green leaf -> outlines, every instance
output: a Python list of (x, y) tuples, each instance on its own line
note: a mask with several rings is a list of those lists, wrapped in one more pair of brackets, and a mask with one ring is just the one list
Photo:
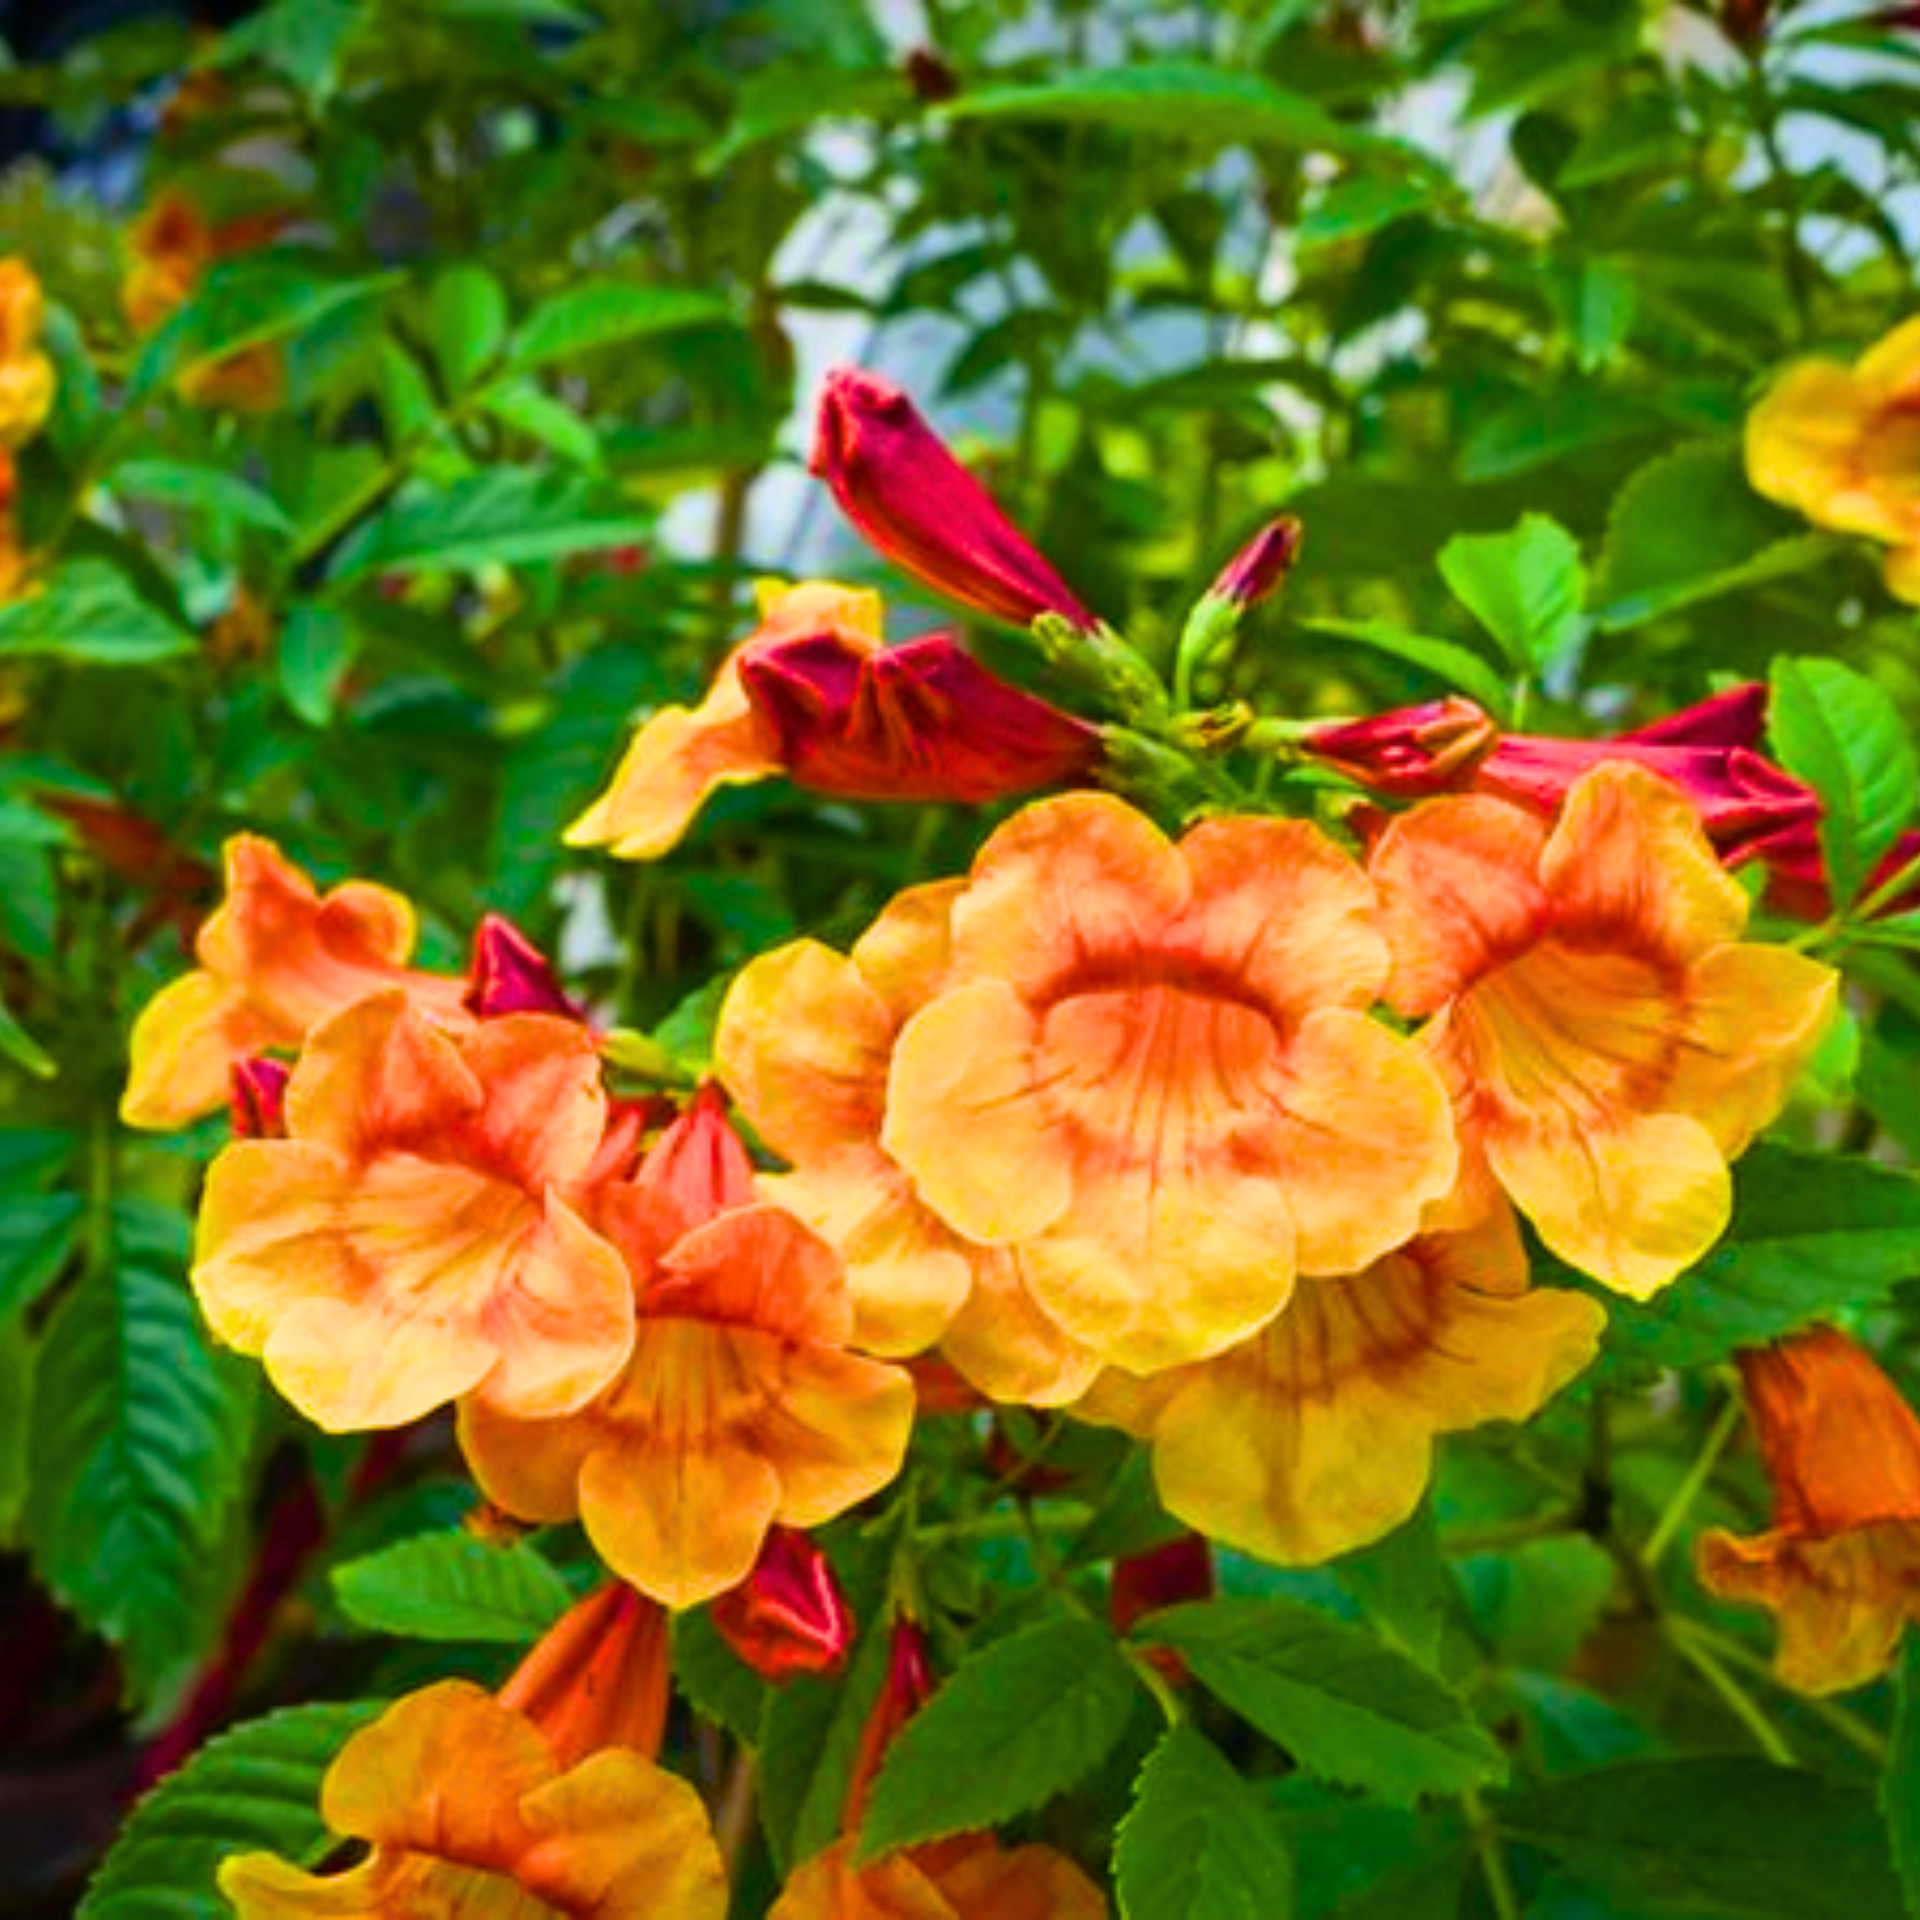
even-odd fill
[(527, 1543), (498, 1547), (460, 1531), (411, 1538), (334, 1568), (331, 1577), (334, 1594), (349, 1617), (364, 1627), (405, 1637), (441, 1641), (487, 1641), (525, 1645), (549, 1628), (571, 1605), (572, 1596), (563, 1578)]
[(210, 59), (224, 66), (250, 56), (283, 73), (306, 93), (320, 97), (330, 92), (337, 64), (347, 42), (365, 20), (354, 0), (277, 0), (250, 18), (238, 22), (211, 44)]
[(1096, 125), (1122, 131), (1213, 143), (1262, 145), (1344, 152), (1366, 149), (1390, 150), (1389, 143), (1335, 120), (1311, 99), (1280, 87), (1254, 74), (1170, 60), (1080, 72), (1060, 81), (987, 86), (971, 90), (942, 108), (942, 118), (954, 119), (1041, 120), (1055, 123)]
[(42, 1196), (10, 1195), (0, 1213), (0, 1321), (18, 1314), (33, 1304), (58, 1276), (74, 1251), (83, 1202), (78, 1194), (66, 1192)]
[(346, 1739), (382, 1711), (378, 1702), (293, 1706), (219, 1735), (140, 1801), (86, 1890), (76, 1920), (230, 1920), (231, 1908), (215, 1888), (218, 1864), (230, 1854), (265, 1849), (309, 1868), (337, 1845), (318, 1814), (319, 1787), (325, 1771)]
[(991, 1644), (968, 1658), (898, 1735), (874, 1784), (861, 1832), (862, 1857), (973, 1828), (992, 1827), (1041, 1804), (1097, 1766), (1118, 1741), (1131, 1715), (1140, 1684), (1107, 1631), (1087, 1618), (1050, 1619)]
[(340, 278), (333, 275), (319, 254), (290, 251), (253, 254), (216, 265), (148, 345), (137, 364), (125, 404), (131, 405), (146, 398), (178, 368), (220, 359), (249, 348), (313, 331), (322, 320), (353, 304), (380, 296), (401, 282), (397, 273)]
[(1899, 1920), (1902, 1903), (1870, 1793), (1802, 1770), (1738, 1756), (1632, 1760), (1575, 1775), (1502, 1800), (1495, 1813), (1503, 1832), (1558, 1857), (1631, 1914), (1654, 1910), (1755, 1920)]
[(769, 1685), (737, 1656), (713, 1624), (710, 1609), (704, 1607), (674, 1614), (671, 1621), (673, 1673), (680, 1690), (696, 1711), (730, 1733), (745, 1746), (759, 1747), (770, 1691)]
[(1425, 180), (1360, 176), (1342, 179), (1329, 186), (1300, 221), (1295, 238), (1299, 248), (1308, 249), (1359, 238), (1431, 203), (1436, 196), (1435, 184)]
[(58, 1062), (34, 1038), (21, 1023), (4, 1001), (0, 998), (0, 1052), (24, 1070), (39, 1079), (51, 1079), (58, 1074)]
[(1887, 1760), (1880, 1787), (1880, 1798), (1892, 1855), (1903, 1888), (1907, 1920), (1920, 1920), (1920, 1637), (1907, 1634), (1897, 1678), (1897, 1706)]
[(1431, 1792), (1454, 1792), (1503, 1777), (1506, 1765), (1499, 1748), (1456, 1695), (1426, 1670), (1367, 1631), (1301, 1603), (1273, 1598), (1224, 1600), (1167, 1609), (1142, 1621), (1138, 1637), (1175, 1648), (1210, 1692), (1288, 1751), (1306, 1770), (1397, 1803)]
[(1596, 592), (1596, 622), (1603, 631), (1623, 631), (1683, 606), (1804, 570), (1840, 550), (1832, 536), (1801, 531), (1801, 522), (1761, 500), (1748, 485), (1738, 444), (1715, 440), (1665, 454), (1637, 471), (1614, 499)]
[(38, 1344), (25, 1316), (15, 1314), (0, 1320), (0, 1549), (11, 1551), (19, 1546), (19, 1527), (30, 1482), (29, 1435)]
[(1455, 536), (1441, 551), (1437, 562), (1451, 592), (1495, 638), (1518, 671), (1533, 674), (1548, 669), (1577, 645), (1582, 635), (1586, 577), (1577, 542), (1560, 524), (1544, 515), (1527, 514), (1508, 533)]
[(1295, 1909), (1293, 1863), (1275, 1821), (1238, 1772), (1206, 1738), (1188, 1726), (1177, 1726), (1165, 1735), (1141, 1771), (1132, 1808), (1117, 1829), (1114, 1860), (1116, 1886), (1125, 1920), (1288, 1920)]
[(489, 388), (483, 403), (486, 413), (581, 467), (600, 465), (602, 449), (598, 435), (575, 411), (540, 388), (533, 379), (518, 379)]
[(850, 1773), (868, 1717), (879, 1699), (890, 1657), (890, 1632), (882, 1625), (865, 1633), (845, 1674), (838, 1679), (804, 1676), (767, 1691), (759, 1742), (762, 1819), (773, 1860), (781, 1873), (830, 1844), (842, 1828)]
[(642, 338), (725, 324), (733, 319), (732, 309), (720, 295), (687, 288), (642, 285), (608, 278), (577, 284), (533, 310), (521, 328), (508, 354), (508, 367), (520, 371), (575, 358), (600, 348)]
[(1823, 802), (1818, 832), (1835, 904), (1851, 904), (1869, 875), (1920, 806), (1920, 761), (1899, 711), (1877, 684), (1833, 659), (1779, 657), (1770, 674), (1769, 739), (1783, 767), (1814, 788)]
[(61, 566), (38, 591), (0, 608), (0, 659), (39, 656), (78, 662), (123, 666), (147, 664), (195, 652), (196, 636), (141, 598), (125, 575), (104, 560), (80, 559)]
[(1307, 630), (1363, 645), (1408, 662), (1432, 674), (1443, 686), (1471, 697), (1496, 715), (1506, 712), (1510, 691), (1494, 667), (1467, 648), (1446, 640), (1406, 632), (1385, 621), (1319, 617), (1303, 622)]
[(341, 688), (358, 652), (360, 637), (342, 612), (333, 607), (314, 602), (300, 602), (289, 610), (278, 640), (278, 669), (281, 689), (294, 712), (311, 726), (324, 727), (332, 720)]
[(1576, 364), (1584, 372), (1594, 372), (1612, 361), (1629, 338), (1638, 306), (1638, 283), (1632, 273), (1620, 264), (1604, 259), (1585, 259), (1548, 279), (1548, 291), (1573, 345)]
[(1692, 1368), (1720, 1359), (1737, 1347), (1767, 1343), (1844, 1306), (1868, 1304), (1920, 1270), (1920, 1186), (1912, 1175), (1857, 1158), (1763, 1144), (1752, 1149), (1734, 1169), (1734, 1209), (1728, 1234), (1694, 1269), (1645, 1304), (1611, 1296), (1607, 1346), (1626, 1357), (1664, 1367)]
[(226, 1516), (239, 1494), (252, 1422), (254, 1371), (209, 1351), (185, 1278), (188, 1233), (181, 1215), (153, 1203), (128, 1199), (113, 1208), (106, 1259), (64, 1298), (47, 1327), (30, 1439), (33, 1482), (26, 1515), (27, 1542), (36, 1567), (49, 1589), (85, 1623), (122, 1648), (130, 1686), (148, 1698), (220, 1625), (202, 1603), (202, 1581)]
[(338, 583), (385, 571), (430, 568), (449, 570), (492, 564), (518, 564), (642, 540), (651, 530), (651, 518), (616, 489), (585, 476), (565, 476), (505, 466), (461, 481), (441, 491), (414, 486), (357, 532), (336, 557), (332, 577)]
[(499, 354), (509, 329), (507, 296), (499, 280), (484, 267), (468, 262), (448, 267), (435, 278), (428, 299), (429, 328), (435, 357), (449, 392), (462, 395)]
[(115, 468), (110, 478), (113, 491), (123, 497), (153, 501), (173, 508), (236, 521), (282, 535), (292, 534), (292, 523), (277, 503), (252, 483), (232, 473), (156, 459), (131, 460)]

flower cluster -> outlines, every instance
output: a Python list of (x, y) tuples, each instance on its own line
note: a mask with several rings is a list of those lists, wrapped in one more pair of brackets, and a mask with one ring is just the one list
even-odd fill
[[(677, 1606), (710, 1598), (747, 1579), (773, 1526), (816, 1527), (887, 1483), (899, 1467), (914, 1410), (904, 1370), (848, 1350), (854, 1311), (837, 1255), (791, 1214), (754, 1198), (749, 1161), (712, 1094), (669, 1121), (608, 1095), (596, 1035), (504, 922), (484, 926), (466, 979), (409, 968), (413, 917), (395, 894), (353, 882), (322, 895), (267, 842), (243, 837), (228, 848), (229, 897), (198, 937), (202, 967), (157, 995), (136, 1028), (125, 1114), (135, 1125), (178, 1125), (233, 1095), (239, 1137), (208, 1171), (193, 1284), (215, 1336), (262, 1361), (286, 1398), (329, 1431), (395, 1427), (457, 1401), (462, 1441), (485, 1492), (521, 1519), (581, 1519), (608, 1564), (640, 1590)], [(298, 1052), (290, 1072), (265, 1051)]]

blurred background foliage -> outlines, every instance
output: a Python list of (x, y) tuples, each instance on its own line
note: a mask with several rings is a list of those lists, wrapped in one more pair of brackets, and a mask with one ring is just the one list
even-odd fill
[[(1236, 544), (1282, 507), (1304, 520), (1306, 551), (1235, 689), (1280, 715), (1352, 715), (1469, 686), (1536, 730), (1591, 732), (1652, 718), (1786, 652), (1836, 654), (1920, 708), (1913, 616), (1886, 597), (1875, 554), (1757, 498), (1741, 471), (1740, 424), (1773, 370), (1806, 351), (1849, 359), (1912, 311), (1920, 183), (1920, 35), (1903, 8), (1597, 0), (1382, 3), (967, 0), (277, 0), (259, 8), (7, 7), (0, 240), (44, 281), (58, 398), (44, 432), (19, 454), (14, 518), (27, 581), (0, 611), (0, 1546), (0, 1911), (57, 1912), (138, 1780), (237, 1709), (415, 1678), (426, 1655), (369, 1643), (324, 1580), (327, 1567), (459, 1511), (444, 1441), (372, 1476), (354, 1449), (301, 1431), (202, 1338), (179, 1277), (197, 1171), (221, 1132), (131, 1137), (115, 1121), (131, 1014), (182, 967), (229, 833), (263, 831), (323, 880), (364, 874), (418, 902), (429, 960), (453, 965), (483, 910), (506, 911), (621, 1023), (696, 1034), (707, 984), (797, 928), (835, 938), (905, 881), (960, 866), (989, 823), (980, 813), (859, 807), (771, 787), (726, 796), (669, 860), (631, 868), (565, 854), (557, 834), (605, 779), (631, 715), (694, 693), (749, 622), (747, 587), (759, 575), (825, 573), (887, 586), (899, 634), (938, 616), (837, 529), (803, 471), (810, 394), (835, 359), (875, 366), (908, 386), (1092, 606), (1151, 650)], [(1697, 1671), (1601, 1633), (1610, 1569), (1566, 1541), (1462, 1567), (1467, 1606), (1544, 1772), (1663, 1737), (1729, 1745), (1741, 1731)], [(1449, 540), (1508, 529), (1529, 513), (1566, 529), (1551, 566), (1574, 600), (1552, 650), (1519, 679), (1437, 564)], [(1520, 1462), (1463, 1450), (1442, 1496), (1491, 1539), (1531, 1473), (1578, 1486), (1590, 1443), (1580, 1411), (1550, 1417)], [(290, 1500), (317, 1503), (299, 1632), (234, 1668), (229, 1627)], [(1920, 1145), (1920, 1000), (1898, 986), (1871, 1060), (1881, 1093), (1860, 1127)], [(1617, 1498), (1651, 1516), (1673, 1491), (1705, 1399), (1647, 1434), (1626, 1423)], [(1337, 1812), (1301, 1803), (1302, 1856), (1343, 1915), (1395, 1894), (1312, 1853)], [(1458, 1853), (1455, 1828), (1413, 1815), (1374, 1834), (1382, 1869)], [(1597, 1683), (1658, 1696), (1635, 1722), (1563, 1676), (1576, 1647)], [(1813, 1717), (1806, 1737), (1848, 1762), (1848, 1728)], [(1541, 1914), (1652, 1911), (1566, 1899)]]

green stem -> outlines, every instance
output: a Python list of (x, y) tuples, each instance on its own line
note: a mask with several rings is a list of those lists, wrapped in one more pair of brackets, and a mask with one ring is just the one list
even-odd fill
[(1643, 1565), (1652, 1572), (1675, 1537), (1697, 1499), (1710, 1480), (1728, 1443), (1741, 1426), (1742, 1408), (1739, 1397), (1730, 1395), (1723, 1405), (1700, 1452), (1659, 1517), (1642, 1550)]
[(1512, 1880), (1498, 1826), (1475, 1789), (1462, 1790), (1459, 1800), (1468, 1825), (1491, 1905), (1497, 1920), (1522, 1920), (1523, 1909)]
[(1819, 1696), (1804, 1695), (1785, 1686), (1767, 1659), (1733, 1639), (1690, 1618), (1684, 1622), (1685, 1631), (1717, 1659), (1761, 1679), (1775, 1689), (1789, 1693), (1798, 1706), (1828, 1726), (1839, 1737), (1877, 1765), (1886, 1763), (1888, 1740), (1859, 1715), (1829, 1699)]
[(1663, 1622), (1669, 1640), (1677, 1652), (1694, 1668), (1753, 1737), (1757, 1745), (1776, 1764), (1791, 1766), (1796, 1762), (1791, 1747), (1758, 1704), (1726, 1668), (1716, 1650), (1704, 1643), (1691, 1622), (1678, 1616), (1667, 1616)]

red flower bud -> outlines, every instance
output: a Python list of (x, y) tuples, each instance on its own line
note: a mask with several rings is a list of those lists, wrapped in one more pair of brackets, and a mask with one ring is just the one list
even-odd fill
[(827, 376), (809, 470), (826, 480), (843, 510), (873, 545), (919, 579), (962, 602), (1017, 625), (1027, 626), (1041, 613), (1057, 614), (1081, 629), (1094, 629), (1095, 619), (946, 448), (903, 392), (884, 379), (857, 369), (840, 369)]
[(234, 1139), (285, 1138), (286, 1132), (284, 1111), (285, 1090), (292, 1071), (288, 1065), (267, 1055), (254, 1055), (232, 1064), (230, 1114)]
[(886, 650), (859, 650), (829, 631), (741, 652), (738, 672), (749, 699), (778, 735), (781, 760), (797, 785), (863, 799), (982, 801), (1068, 783), (1087, 773), (1101, 755), (1099, 731), (997, 679), (964, 652), (951, 634), (931, 633)]
[(1291, 516), (1280, 516), (1268, 524), (1245, 545), (1219, 574), (1209, 592), (1209, 597), (1226, 600), (1242, 610), (1264, 600), (1281, 584), (1298, 555), (1303, 532), (1301, 521)]
[(857, 1832), (864, 1811), (866, 1796), (894, 1737), (935, 1691), (924, 1630), (915, 1622), (901, 1615), (892, 1622), (888, 1671), (880, 1694), (863, 1727), (852, 1768), (842, 1831)]
[(1303, 743), (1310, 753), (1372, 790), (1404, 797), (1425, 797), (1469, 784), (1472, 772), (1500, 738), (1491, 718), (1476, 704), (1456, 695), (1445, 699), (1314, 730)]
[[(1109, 1616), (1116, 1631), (1124, 1635), (1139, 1619), (1173, 1605), (1210, 1599), (1216, 1589), (1211, 1544), (1198, 1533), (1187, 1532), (1162, 1545), (1115, 1560), (1109, 1595)], [(1172, 1648), (1153, 1646), (1145, 1649), (1145, 1657), (1175, 1685), (1185, 1684), (1191, 1676), (1182, 1657)]]
[(478, 1018), (486, 1019), (521, 1013), (542, 1013), (584, 1021), (584, 1012), (561, 988), (550, 962), (504, 917), (490, 913), (483, 919), (475, 937), (463, 1005)]
[(781, 1683), (803, 1674), (830, 1674), (841, 1669), (857, 1630), (829, 1560), (806, 1534), (777, 1525), (769, 1532), (758, 1563), (746, 1580), (714, 1602), (710, 1613), (715, 1628), (740, 1659), (769, 1682)]
[(726, 1098), (713, 1083), (704, 1084), (686, 1111), (668, 1127), (647, 1155), (637, 1177), (639, 1185), (674, 1207), (688, 1229), (730, 1208), (752, 1201), (753, 1166), (743, 1143), (726, 1118)]

